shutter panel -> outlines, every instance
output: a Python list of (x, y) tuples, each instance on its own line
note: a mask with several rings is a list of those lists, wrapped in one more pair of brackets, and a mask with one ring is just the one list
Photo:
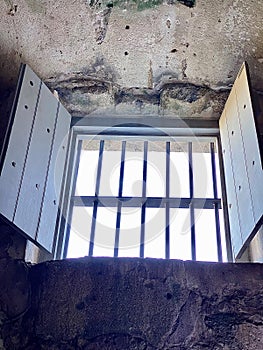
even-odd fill
[(31, 137), (28, 148), (27, 156), (25, 162), (25, 167), (21, 181), (21, 186), (18, 195), (17, 207), (16, 207), (14, 219), (14, 224), (29, 235), (31, 238), (35, 239), (36, 232), (38, 224), (39, 214), (41, 207), (41, 203), (44, 193), (45, 178), (49, 160), (49, 154), (52, 142), (52, 136), (55, 126), (55, 122), (58, 105), (58, 101), (53, 97), (51, 93), (45, 85), (41, 83), (41, 86), (32, 131)]
[(49, 251), (52, 251), (53, 236), (55, 229), (61, 189), (64, 165), (65, 164), (69, 130), (71, 117), (64, 107), (60, 104), (59, 108), (55, 136), (54, 134), (53, 146), (49, 165), (49, 169), (45, 188), (39, 225), (37, 235), (37, 241)]
[[(22, 72), (22, 81), (16, 105), (13, 109), (14, 119), (0, 179), (0, 212), (21, 230), (35, 243), (43, 247), (50, 252), (52, 251), (55, 225), (57, 214), (61, 183), (66, 155), (66, 148), (70, 125), (70, 115), (44, 84), (27, 65)], [(58, 158), (59, 164), (55, 175), (55, 165)]]
[(263, 206), (263, 177), (262, 162), (260, 154), (260, 146), (255, 121), (248, 79), (249, 79), (245, 62), (241, 68), (230, 94), (219, 122), (223, 154), (223, 159), (225, 174), (231, 239), (234, 257), (239, 259), (242, 254), (258, 229), (262, 222)]
[(36, 109), (41, 82), (27, 66), (21, 72), (21, 76), (22, 82), (14, 117), (14, 120), (10, 136), (10, 142), (7, 149), (6, 155), (1, 174), (0, 183), (0, 212), (11, 221), (13, 221), (18, 194), (26, 157)]

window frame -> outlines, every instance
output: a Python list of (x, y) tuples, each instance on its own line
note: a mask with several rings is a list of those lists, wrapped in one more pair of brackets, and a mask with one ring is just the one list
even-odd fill
[(217, 120), (178, 119), (176, 118), (161, 118), (149, 116), (145, 117), (136, 117), (132, 116), (118, 117), (114, 116), (104, 117), (72, 117), (66, 162), (61, 193), (60, 208), (57, 223), (57, 235), (54, 241), (54, 255), (56, 259), (66, 258), (65, 253), (65, 247), (67, 246), (69, 238), (69, 226), (68, 221), (72, 220), (69, 216), (71, 198), (73, 186), (77, 176), (77, 164), (79, 161), (78, 155), (81, 152), (77, 152), (79, 141), (81, 139), (99, 134), (105, 137), (109, 136), (118, 138), (120, 137), (139, 136), (149, 137), (158, 136), (168, 136), (180, 138), (181, 141), (191, 137), (200, 137), (210, 139), (216, 139), (218, 147), (219, 166), (222, 194), (221, 198), (223, 211), (225, 230), (225, 236), (228, 262), (233, 261), (229, 224), (227, 207), (226, 192), (220, 135), (219, 130), (219, 124)]
[[(99, 128), (112, 128), (121, 123), (126, 124), (126, 127), (136, 126), (136, 120), (139, 125), (154, 126), (158, 128), (171, 128), (181, 135), (185, 132), (193, 135), (213, 133), (217, 133), (218, 143), (221, 150), (219, 156), (222, 184), (225, 221), (226, 225), (229, 257), (233, 255), (236, 261), (240, 259), (263, 222), (262, 207), (263, 186), (262, 181), (262, 148), (260, 142), (258, 115), (255, 114), (253, 94), (251, 88), (248, 67), (244, 61), (235, 81), (218, 122), (214, 120), (180, 119), (171, 117), (167, 118), (159, 112), (155, 117), (141, 113), (133, 115), (122, 115), (114, 110), (110, 116), (104, 108), (100, 113), (93, 113), (85, 118), (85, 122), (80, 118), (73, 118), (56, 97), (50, 91), (45, 98), (45, 106), (51, 106), (56, 99), (57, 107), (52, 111), (45, 112), (46, 116), (39, 118), (39, 106), (42, 95), (42, 86), (48, 89), (38, 76), (26, 65), (22, 65), (19, 78), (19, 82), (1, 157), (0, 189), (1, 193), (0, 210), (0, 217), (39, 248), (50, 253), (54, 256), (58, 246), (63, 240), (57, 229), (65, 224), (62, 219), (62, 225), (58, 218), (63, 218), (63, 211), (61, 198), (65, 198), (65, 191), (61, 197), (61, 180), (64, 173), (64, 183), (67, 183), (67, 171), (69, 163), (68, 159), (66, 169), (65, 164), (66, 149), (70, 153), (70, 147), (67, 149), (69, 135), (84, 128), (93, 128), (93, 132)], [(28, 166), (28, 156), (31, 149), (34, 156), (41, 160), (49, 153), (44, 181), (35, 178), (31, 175), (30, 171), (24, 176)], [(32, 213), (28, 197), (36, 208), (36, 200), (31, 196), (19, 194), (26, 178), (26, 184), (29, 189), (39, 190), (41, 182), (49, 189), (38, 191), (42, 198), (36, 213)], [(39, 154), (38, 147), (46, 142), (39, 142), (39, 138), (32, 137), (41, 119), (48, 124), (43, 128), (37, 129), (36, 133), (42, 135), (45, 129), (52, 138), (51, 147), (44, 147)], [(21, 129), (26, 133), (23, 145), (17, 149), (17, 134), (21, 136)], [(56, 121), (52, 132), (48, 121), (51, 113), (56, 113)], [(38, 89), (38, 93), (33, 95), (35, 100), (31, 102), (32, 90), (29, 94), (28, 83)], [(32, 223), (31, 217), (39, 219), (34, 227), (27, 228), (23, 226), (24, 222)], [(25, 204), (19, 207), (20, 220), (16, 220), (17, 204), (26, 197)], [(238, 177), (240, 165), (236, 158), (241, 158), (242, 176)], [(25, 105), (20, 101), (26, 93)], [(32, 119), (28, 120), (28, 114), (24, 111), (31, 112)], [(14, 151), (10, 155), (9, 146)], [(252, 208), (248, 214), (246, 208)], [(239, 142), (234, 142), (236, 135)], [(32, 167), (35, 172), (40, 169)]]

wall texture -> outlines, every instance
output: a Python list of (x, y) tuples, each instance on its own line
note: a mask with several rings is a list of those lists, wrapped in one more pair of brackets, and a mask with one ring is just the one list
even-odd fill
[(5, 222), (0, 218), (0, 258), (24, 259), (25, 255), (26, 240), (23, 236), (13, 229), (10, 225)]
[[(152, 108), (146, 108), (145, 96), (162, 94), (165, 84), (175, 84), (175, 89), (192, 90), (194, 95), (198, 89), (198, 102), (192, 103), (187, 97), (185, 110), (183, 97), (175, 98), (176, 91), (161, 96), (161, 104), (175, 116), (187, 115), (196, 117), (211, 116), (210, 102), (204, 103), (205, 114), (199, 113), (202, 102), (199, 97), (216, 100), (216, 92), (221, 90), (228, 91), (243, 61), (247, 60), (250, 66), (253, 86), (258, 90), (263, 90), (262, 66), (263, 62), (262, 22), (263, 11), (262, 1), (230, 0), (218, 1), (206, 0), (77, 0), (73, 2), (42, 0), (5, 0), (0, 2), (1, 19), (0, 23), (1, 39), (0, 68), (0, 90), (14, 87), (20, 62), (28, 63), (42, 79), (58, 90), (62, 99), (73, 114), (88, 115), (93, 112), (107, 112), (115, 106), (118, 113), (124, 113), (122, 96), (128, 94), (130, 101), (138, 101), (136, 106), (144, 112), (157, 112)], [(166, 108), (171, 97), (175, 99), (174, 108)], [(221, 111), (222, 104), (218, 104), (216, 113), (211, 117), (218, 117)], [(133, 98), (133, 88), (139, 89)]]
[(0, 259), (0, 270), (2, 285), (0, 292), (1, 335), (2, 343), (0, 349), (46, 350), (137, 349), (152, 350), (156, 349), (199, 350), (203, 349), (216, 350), (261, 350), (263, 339), (263, 266), (259, 264), (220, 264), (183, 262), (174, 260), (93, 258), (48, 262), (37, 265), (26, 265), (23, 261), (4, 258)]
[[(20, 63), (28, 63), (50, 87), (57, 90), (61, 99), (74, 116), (117, 115), (125, 116), (156, 115), (162, 117), (218, 118), (241, 63), (247, 59), (251, 69), (253, 88), (263, 91), (262, 0), (227, 0), (223, 1), (189, 0), (97, 1), (5, 0), (0, 2), (0, 29), (1, 33), (0, 52), (0, 142), (2, 143)], [(214, 350), (262, 350), (263, 337), (262, 265), (207, 264), (172, 261), (128, 259), (86, 259), (45, 263), (33, 266), (12, 258), (23, 258), (26, 241), (5, 225), (1, 227), (0, 260), (0, 349), (47, 350), (135, 349)]]

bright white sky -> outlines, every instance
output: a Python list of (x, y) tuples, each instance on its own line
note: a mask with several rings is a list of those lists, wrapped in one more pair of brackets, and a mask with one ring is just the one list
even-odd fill
[[(170, 257), (175, 259), (190, 260), (191, 256), (190, 209), (170, 209)], [(214, 210), (195, 209), (196, 249), (197, 260), (204, 261), (217, 261), (216, 235)], [(165, 208), (146, 208), (145, 246), (145, 257), (164, 258), (165, 252)], [(119, 256), (124, 257), (139, 257), (141, 208), (122, 208), (120, 233)], [(75, 207), (74, 209), (67, 257), (79, 257), (88, 255), (89, 247), (89, 239), (93, 208)], [(94, 256), (113, 256), (117, 208), (108, 208), (98, 207), (95, 236)], [(188, 153), (180, 152), (171, 152), (170, 161), (170, 197), (189, 197)], [(141, 196), (142, 191), (143, 157), (143, 151), (125, 151), (125, 162), (123, 196)], [(98, 156), (98, 151), (82, 150), (75, 195), (94, 196)], [(209, 153), (193, 153), (194, 185), (194, 197), (213, 197), (211, 162), (211, 157)], [(147, 196), (165, 197), (165, 152), (149, 151), (148, 155), (147, 180)], [(118, 196), (120, 162), (120, 151), (110, 151), (106, 150), (103, 154), (103, 161), (101, 178), (100, 195), (107, 196)], [(220, 218), (223, 252), (223, 260), (227, 261), (224, 235), (223, 213), (220, 209)], [(218, 180), (218, 195), (221, 196), (220, 184)], [(219, 167), (217, 159), (217, 175), (219, 181)]]

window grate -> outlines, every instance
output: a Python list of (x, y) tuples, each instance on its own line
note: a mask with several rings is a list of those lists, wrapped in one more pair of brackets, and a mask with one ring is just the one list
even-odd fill
[[(158, 233), (164, 238), (164, 252), (161, 256), (167, 259), (175, 257), (171, 248), (171, 240), (175, 240), (174, 225), (171, 226), (175, 211), (184, 210), (189, 210), (189, 229), (191, 249), (191, 260), (197, 260), (197, 240), (201, 234), (196, 232), (196, 214), (197, 210), (214, 210), (214, 227), (217, 256), (214, 260), (223, 261), (223, 257), (220, 220), (221, 200), (218, 195), (218, 161), (216, 153), (216, 141), (199, 143), (191, 140), (186, 142), (162, 141), (162, 145), (153, 150), (155, 141), (150, 138), (137, 140), (125, 139), (116, 141), (105, 139), (101, 135), (101, 139), (97, 140), (96, 145), (89, 148), (89, 141), (80, 140), (78, 147), (76, 174), (74, 179), (73, 192), (70, 203), (68, 233), (68, 242), (65, 253), (68, 257), (72, 256), (72, 248), (74, 225), (74, 210), (82, 209), (88, 211), (92, 210), (90, 224), (83, 222), (81, 230), (83, 230), (82, 239), (90, 245), (87, 250), (88, 256), (94, 256), (94, 246), (100, 246), (103, 242), (97, 242), (97, 235), (101, 234), (101, 225), (97, 228), (98, 211), (102, 209), (112, 210), (111, 214), (115, 216), (115, 225), (111, 247), (107, 247), (108, 251), (107, 255), (118, 257), (122, 248), (120, 240), (122, 234), (129, 234), (122, 231), (122, 225), (126, 219), (125, 210), (135, 209), (140, 211), (139, 234), (139, 239), (137, 243), (138, 249), (135, 256), (144, 257), (149, 255), (145, 253), (145, 247), (148, 243), (146, 236), (148, 211), (152, 209), (164, 211), (164, 220), (162, 232)], [(95, 152), (98, 151), (95, 178), (96, 176), (94, 195), (82, 193), (78, 193), (77, 185), (82, 152)], [(124, 177), (128, 176), (127, 164), (130, 160), (130, 150), (132, 143), (141, 142), (139, 149), (142, 163), (141, 172), (140, 196), (136, 195), (127, 196), (124, 190)], [(164, 157), (164, 194), (160, 196), (151, 196), (147, 188), (152, 180), (149, 176), (149, 155), (151, 151)], [(110, 152), (117, 152), (121, 157), (115, 170), (119, 169), (117, 194), (105, 195), (101, 186), (103, 167)], [(195, 172), (198, 167), (193, 160), (196, 153), (205, 155), (206, 159), (210, 153), (209, 170), (212, 181), (212, 189), (209, 194), (213, 193), (213, 196), (195, 196), (195, 190), (198, 185)], [(175, 164), (174, 155), (179, 154), (181, 157), (183, 152), (187, 159), (188, 167), (188, 176), (185, 172), (185, 179), (180, 178), (174, 179), (170, 172), (174, 167), (178, 169), (182, 166), (179, 161)], [(171, 192), (171, 185), (173, 181), (187, 181), (189, 185), (189, 197), (174, 197)], [(104, 239), (109, 240), (110, 235), (106, 231)], [(86, 162), (86, 172), (89, 172), (89, 163)], [(113, 167), (106, 169), (109, 173), (113, 171)], [(104, 250), (100, 255), (106, 255)]]

